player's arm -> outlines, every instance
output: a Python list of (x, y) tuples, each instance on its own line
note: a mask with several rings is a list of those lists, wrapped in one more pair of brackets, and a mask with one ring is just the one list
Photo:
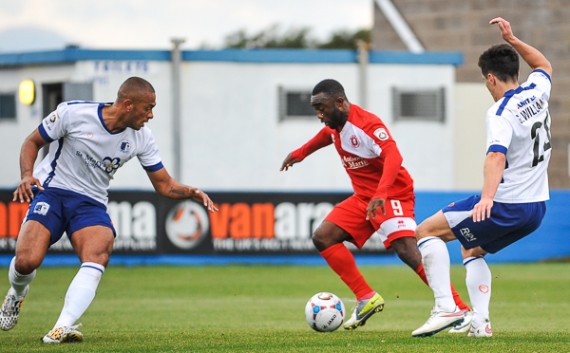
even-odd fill
[(20, 163), (21, 181), (17, 188), (13, 194), (13, 201), (26, 202), (30, 202), (33, 197), (32, 186), (36, 186), (41, 190), (43, 190), (41, 183), (38, 179), (33, 176), (33, 168), (40, 149), (48, 143), (41, 135), (37, 127), (25, 140), (22, 145), (20, 153)]
[(506, 163), (506, 155), (502, 152), (489, 152), (486, 157), (484, 163), (484, 180), (483, 189), (481, 195), (481, 199), (474, 207), (472, 217), (474, 222), (484, 221), (486, 219), (490, 217), (493, 204), (493, 200), (502, 178)]
[(552, 67), (549, 61), (540, 51), (519, 39), (513, 33), (509, 22), (500, 17), (498, 17), (491, 20), (489, 23), (498, 25), (503, 39), (515, 49), (523, 59), (533, 70), (538, 69), (544, 70), (550, 76), (552, 76)]
[(384, 145), (380, 156), (383, 160), (383, 170), (376, 191), (368, 205), (367, 210), (367, 215), (366, 220), (376, 218), (377, 209), (380, 208), (384, 216), (385, 214), (385, 202), (387, 198), (389, 188), (397, 178), (403, 159), (395, 143), (392, 142)]
[(280, 171), (287, 170), (295, 164), (302, 161), (305, 158), (317, 150), (326, 146), (330, 145), (332, 141), (330, 137), (330, 133), (327, 128), (323, 128), (310, 140), (300, 148), (288, 154), (284, 160), (280, 169)]
[(147, 174), (155, 190), (161, 195), (168, 198), (177, 200), (186, 199), (192, 199), (198, 202), (202, 202), (205, 207), (212, 212), (219, 210), (215, 206), (213, 202), (205, 192), (193, 187), (179, 183), (176, 179), (172, 178), (166, 170), (166, 168), (162, 168), (156, 171), (147, 171)]

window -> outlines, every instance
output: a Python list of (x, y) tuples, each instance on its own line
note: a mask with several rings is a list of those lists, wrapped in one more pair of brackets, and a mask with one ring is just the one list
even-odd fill
[(427, 89), (404, 89), (392, 87), (393, 101), (393, 112), (395, 121), (408, 121), (412, 120), (417, 121), (424, 121), (445, 122), (445, 88)]
[(316, 114), (310, 103), (311, 93), (311, 89), (291, 89), (280, 86), (278, 90), (279, 96), (279, 120), (284, 121), (294, 119), (310, 119), (315, 118)]
[(9, 94), (5, 93), (0, 93), (0, 120), (6, 121), (7, 120), (16, 120), (16, 94), (14, 93)]

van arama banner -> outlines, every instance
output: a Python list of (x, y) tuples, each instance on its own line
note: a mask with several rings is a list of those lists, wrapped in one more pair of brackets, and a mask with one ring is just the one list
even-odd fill
[[(299, 254), (316, 252), (311, 240), (313, 231), (336, 204), (346, 198), (350, 194), (329, 193), (208, 193), (217, 204), (220, 212), (208, 213), (202, 205), (193, 201), (174, 201), (161, 197), (153, 192), (125, 191), (112, 191), (110, 195), (108, 210), (117, 232), (114, 253), (161, 254), (233, 254), (240, 253), (249, 254), (264, 253), (285, 254), (292, 253)], [(21, 222), (27, 210), (27, 204), (11, 202), (12, 191), (0, 191), (0, 253), (12, 253), (15, 247), (15, 243)], [(386, 252), (378, 236), (372, 236), (362, 251), (369, 252)], [(58, 243), (53, 245), (50, 252), (72, 252), (68, 238), (64, 236)]]

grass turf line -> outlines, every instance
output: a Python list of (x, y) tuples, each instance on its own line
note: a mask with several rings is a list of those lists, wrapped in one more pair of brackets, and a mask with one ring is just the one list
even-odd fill
[[(109, 267), (104, 275), (96, 299), (81, 320), (84, 343), (45, 347), (39, 340), (54, 324), (61, 309), (66, 288), (76, 272), (76, 268), (50, 268), (40, 269), (23, 306), (18, 325), (12, 331), (0, 332), (0, 352), (287, 352), (570, 352), (570, 302), (570, 263), (529, 264), (490, 265), (493, 275), (493, 295), (490, 312), (495, 336), (490, 339), (476, 339), (443, 333), (429, 338), (411, 338), (411, 331), (425, 322), (433, 304), (432, 293), (411, 270), (403, 266), (363, 266), (362, 271), (370, 284), (382, 294), (386, 301), (385, 311), (371, 318), (366, 325), (355, 331), (338, 330), (332, 333), (316, 333), (304, 321), (304, 307), (307, 300), (318, 291), (331, 291), (342, 298), (349, 314), (354, 302), (351, 293), (328, 267), (279, 266), (135, 267)], [(464, 268), (456, 265), (452, 270), (454, 284), (464, 298), (468, 299), (464, 284)], [(0, 282), (0, 290), (7, 290), (7, 282)]]

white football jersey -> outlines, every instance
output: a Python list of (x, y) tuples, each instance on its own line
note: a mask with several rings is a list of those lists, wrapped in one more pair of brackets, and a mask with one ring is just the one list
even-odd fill
[(502, 179), (494, 199), (498, 202), (509, 203), (522, 203), (549, 200), (549, 191), (547, 170), (551, 153), (551, 145), (550, 130), (551, 120), (548, 110), (548, 101), (550, 97), (551, 85), (551, 77), (542, 70), (535, 70), (529, 76), (526, 82), (516, 89), (509, 91), (488, 110), (486, 118), (487, 134), (487, 152), (502, 152), (506, 154), (506, 164)]
[(94, 102), (73, 101), (60, 103), (56, 110), (43, 119), (38, 128), (39, 132), (46, 141), (51, 142), (48, 154), (34, 170), (34, 176), (39, 179), (44, 187), (53, 187), (73, 191), (90, 197), (104, 204), (107, 204), (109, 183), (118, 169), (136, 155), (144, 169), (148, 171), (156, 171), (163, 167), (157, 146), (150, 129), (145, 126), (138, 131), (130, 128), (115, 132), (110, 132), (104, 124), (102, 114), (102, 108), (109, 104)]

